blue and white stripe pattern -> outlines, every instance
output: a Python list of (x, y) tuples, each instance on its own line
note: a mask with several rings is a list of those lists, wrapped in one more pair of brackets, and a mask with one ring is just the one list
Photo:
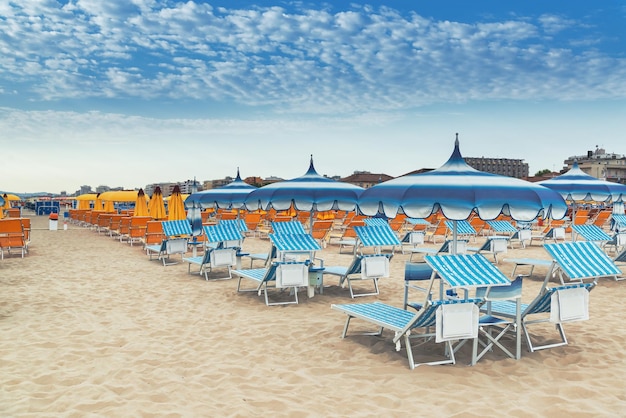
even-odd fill
[(244, 239), (240, 231), (234, 228), (233, 228), (220, 224), (216, 225), (212, 225), (204, 226), (203, 229), (209, 243), (214, 243), (230, 241), (238, 241)]
[(621, 231), (626, 229), (626, 215), (622, 214), (613, 214), (611, 215), (612, 221), (612, 229), (616, 229)]
[(247, 225), (243, 219), (234, 219), (230, 220), (220, 220), (218, 224), (224, 227), (228, 228), (242, 232), (244, 232), (248, 231)]
[(573, 167), (567, 172), (559, 176), (543, 181), (537, 183), (541, 185), (557, 192), (566, 200), (579, 201), (599, 201), (604, 202), (621, 200), (626, 197), (626, 185), (607, 181), (599, 179), (588, 174), (580, 169), (577, 162), (574, 162)]
[(457, 139), (453, 153), (448, 162), (438, 169), (429, 172), (403, 176), (375, 185), (361, 193), (358, 205), (361, 212), (369, 217), (381, 213), (391, 219), (398, 213), (403, 213), (412, 218), (426, 218), (440, 209), (448, 220), (467, 220), (474, 209), (483, 220), (495, 219), (502, 213), (509, 215), (516, 221), (531, 221), (539, 215), (560, 219), (564, 217), (568, 206), (558, 193), (545, 187), (519, 179), (479, 171), (467, 165), (460, 153)]
[(510, 223), (511, 222), (500, 220), (494, 220), (492, 221), (487, 221), (487, 223), (491, 229), (493, 229), (494, 232), (499, 233), (513, 233), (517, 232), (517, 228)]
[(604, 251), (594, 242), (584, 241), (554, 244), (544, 244), (544, 247), (553, 259), (563, 271), (571, 280), (594, 279), (605, 277), (615, 277), (622, 274), (621, 271)]
[(168, 237), (181, 236), (192, 236), (192, 231), (191, 226), (188, 220), (183, 220), (162, 221), (162, 226), (164, 235)]
[(585, 240), (593, 242), (606, 242), (612, 240), (612, 237), (610, 236), (599, 227), (591, 224), (592, 225), (572, 225), (572, 228), (576, 234), (582, 236)]
[(275, 234), (306, 234), (304, 227), (299, 221), (290, 221), (286, 222), (272, 222), (272, 228)]
[(423, 258), (451, 288), (462, 287), (466, 288), (471, 287), (510, 285), (510, 280), (497, 268), (481, 254), (458, 254), (456, 255), (450, 255), (436, 256), (428, 255)]
[(477, 231), (474, 228), (468, 221), (464, 220), (458, 220), (460, 221), (444, 221), (449, 230), (452, 232), (454, 228), (454, 223), (456, 222), (457, 226), (457, 235), (477, 235)]
[(293, 206), (297, 211), (321, 211), (338, 210), (351, 211), (355, 210), (358, 198), (364, 189), (352, 184), (338, 181), (319, 175), (314, 169), (312, 156), (309, 169), (303, 176), (289, 180), (269, 184), (258, 189), (249, 194), (245, 201), (246, 208), (250, 210), (260, 209), (265, 210), (272, 208), (279, 211), (289, 209)]
[(355, 226), (354, 229), (362, 245), (366, 247), (372, 247), (401, 245), (400, 241), (388, 224), (383, 225), (385, 226)]
[(313, 251), (322, 250), (319, 244), (311, 235), (304, 233), (306, 234), (269, 234), (269, 238), (278, 251), (282, 252), (297, 251)]

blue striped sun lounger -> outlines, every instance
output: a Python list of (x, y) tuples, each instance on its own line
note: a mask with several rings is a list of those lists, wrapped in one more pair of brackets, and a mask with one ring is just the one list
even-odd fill
[[(265, 300), (266, 306), (290, 304), (298, 304), (297, 288), (308, 285), (308, 276), (309, 262), (274, 262), (267, 268), (233, 270), (231, 273), (239, 277), (237, 288), (237, 292), (247, 292), (254, 291), (260, 296), (263, 292)], [(293, 294), (294, 299), (289, 301), (269, 301), (268, 292), (269, 288), (275, 288), (281, 293)], [(255, 282), (257, 286), (251, 289), (241, 289), (242, 278)], [(290, 288), (291, 292), (285, 292), (283, 291)]]
[(186, 220), (181, 220), (163, 221), (162, 226), (164, 235), (168, 237), (185, 236), (192, 236), (192, 231), (191, 224)]
[(499, 220), (493, 220), (491, 221), (487, 221), (487, 223), (492, 230), (496, 233), (513, 234), (517, 232), (517, 228), (514, 225), (507, 221)]
[(554, 273), (558, 273), (561, 283), (565, 285), (564, 275), (571, 281), (581, 281), (590, 279), (596, 282), (601, 278), (614, 278), (616, 281), (622, 274), (621, 270), (616, 266), (614, 262), (599, 246), (592, 242), (588, 241), (578, 241), (555, 244), (544, 244), (545, 250), (549, 253), (553, 260), (553, 267), (549, 270)]
[(243, 238), (242, 232), (237, 228), (226, 225), (219, 224), (215, 225), (205, 225), (203, 228), (204, 233), (207, 238), (207, 244), (216, 244), (216, 247), (241, 247), (241, 242)]
[(307, 233), (304, 228), (303, 224), (298, 221), (288, 221), (286, 222), (272, 222), (272, 227), (274, 234), (305, 234)]
[[(349, 266), (323, 266), (323, 275), (333, 275), (339, 277), (339, 287), (347, 282), (350, 292), (351, 298), (362, 296), (370, 296), (379, 294), (378, 279), (389, 275), (389, 261), (391, 258), (391, 254), (370, 254), (366, 255), (356, 254)], [(356, 293), (355, 289), (353, 286), (353, 281), (362, 281), (364, 280), (372, 280), (374, 288), (373, 292), (364, 292)], [(362, 267), (371, 261), (375, 263), (380, 261), (381, 265), (386, 264), (383, 269), (379, 269), (379, 274), (362, 274)], [(363, 259), (367, 259), (364, 264)]]
[(464, 220), (458, 221), (452, 221), (447, 220), (445, 223), (448, 229), (452, 233), (454, 230), (454, 226), (455, 222), (456, 222), (457, 234), (459, 236), (470, 236), (477, 237), (477, 232), (470, 222)]
[(575, 236), (581, 236), (586, 240), (592, 242), (601, 243), (605, 243), (611, 241), (612, 237), (599, 227), (590, 223), (589, 225), (572, 225), (572, 228), (575, 233)]
[[(420, 365), (456, 364), (454, 341), (476, 338), (478, 327), (478, 309), (475, 298), (469, 300), (448, 300), (428, 301), (424, 307), (417, 312), (406, 310), (379, 302), (356, 304), (333, 304), (330, 308), (345, 313), (347, 317), (341, 338), (346, 338), (351, 320), (355, 318), (377, 326), (377, 331), (360, 334), (381, 336), (386, 328), (394, 333), (393, 341), (396, 347), (396, 351), (400, 351), (403, 340), (411, 370)], [(446, 346), (445, 358), (429, 362), (415, 363), (410, 340), (418, 338), (440, 342), (444, 342)], [(454, 315), (454, 319), (460, 319), (466, 326), (457, 328), (458, 322), (451, 319)], [(454, 333), (447, 334), (445, 330), (454, 331)]]
[(393, 251), (395, 247), (401, 245), (401, 243), (396, 235), (389, 225), (385, 223), (377, 226), (355, 226), (354, 229), (359, 241), (360, 246), (365, 247), (374, 247), (379, 254), (382, 246), (391, 246)]
[(248, 229), (247, 224), (246, 224), (244, 219), (230, 219), (228, 220), (220, 220), (218, 224), (220, 226), (239, 231), (243, 233), (248, 231)]

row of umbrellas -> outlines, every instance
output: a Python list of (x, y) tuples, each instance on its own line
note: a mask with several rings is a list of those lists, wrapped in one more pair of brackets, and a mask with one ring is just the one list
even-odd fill
[(155, 219), (181, 220), (187, 217), (183, 198), (179, 186), (175, 186), (168, 202), (168, 210), (166, 210), (165, 203), (160, 187), (156, 187), (152, 197), (149, 200), (142, 189), (138, 191), (130, 190), (104, 192), (99, 194), (85, 194), (77, 197), (78, 205), (78, 209), (89, 209), (93, 200), (95, 209), (111, 212), (115, 212), (114, 202), (134, 202), (134, 216), (150, 216)]
[(479, 171), (466, 164), (461, 154), (457, 135), (453, 152), (448, 161), (438, 169), (429, 172), (404, 176), (381, 183), (366, 190), (352, 184), (340, 182), (321, 176), (315, 171), (312, 156), (308, 170), (303, 176), (257, 188), (242, 181), (238, 170), (236, 180), (224, 187), (191, 194), (184, 203), (188, 207), (263, 210), (274, 209), (280, 211), (288, 210), (292, 207), (300, 211), (357, 210), (368, 216), (383, 216), (392, 218), (401, 212), (412, 218), (425, 218), (440, 210), (449, 220), (466, 220), (474, 210), (482, 220), (494, 219), (503, 213), (518, 221), (531, 221), (540, 216), (560, 219), (565, 216), (567, 209), (566, 201), (581, 201), (620, 202), (626, 195), (626, 186), (598, 179), (582, 172), (576, 162), (570, 172), (536, 184), (519, 179)]
[(538, 217), (560, 219), (565, 216), (568, 208), (566, 201), (591, 200), (605, 202), (620, 202), (626, 195), (626, 185), (609, 182), (587, 175), (575, 164), (569, 172), (544, 182), (532, 183), (519, 179), (483, 172), (470, 167), (462, 157), (457, 134), (452, 154), (448, 161), (439, 168), (428, 172), (404, 176), (387, 181), (366, 189), (347, 183), (339, 182), (319, 175), (314, 168), (312, 155), (308, 171), (300, 177), (255, 188), (242, 181), (238, 170), (235, 181), (221, 188), (194, 193), (186, 199), (185, 204), (188, 208), (237, 208), (285, 211), (293, 208), (303, 211), (318, 212), (332, 210), (360, 211), (363, 215), (393, 218), (398, 214), (404, 214), (412, 218), (424, 218), (439, 211), (448, 219), (454, 221), (466, 220), (474, 211), (482, 220), (493, 220), (503, 213), (517, 221), (530, 222)]

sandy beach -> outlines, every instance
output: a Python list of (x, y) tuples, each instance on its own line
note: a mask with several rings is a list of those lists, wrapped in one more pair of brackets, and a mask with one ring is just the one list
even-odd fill
[[(70, 224), (68, 230), (48, 231), (48, 217), (34, 215), (30, 253), (24, 258), (14, 255), (0, 261), (0, 415), (4, 417), (50, 417), (117, 416), (138, 417), (269, 416), (318, 417), (413, 416), (427, 414), (434, 416), (625, 416), (626, 404), (624, 347), (626, 343), (626, 327), (622, 316), (626, 282), (602, 279), (590, 295), (590, 320), (566, 325), (569, 345), (531, 354), (524, 347), (521, 360), (509, 359), (499, 350), (487, 355), (471, 368), (469, 346), (458, 352), (456, 365), (423, 366), (410, 371), (404, 348), (396, 353), (389, 332), (380, 337), (356, 336), (340, 339), (346, 316), (329, 308), (332, 303), (352, 303), (347, 290), (338, 287), (335, 279), (327, 278), (324, 294), (308, 298), (302, 290), (299, 305), (268, 307), (256, 293), (236, 293), (237, 280), (206, 281), (199, 275), (188, 275), (186, 263), (164, 267), (160, 262), (150, 261), (140, 245), (129, 246), (96, 231)], [(397, 306), (402, 306), (404, 266), (409, 257), (396, 250), (390, 278), (381, 280), (381, 296), (359, 298), (358, 302), (377, 300)], [(332, 244), (317, 254), (327, 263), (347, 265), (353, 257)], [(537, 268), (532, 277), (524, 279), (524, 302), (533, 299), (545, 275), (545, 269)], [(537, 244), (528, 248), (510, 250), (506, 257), (548, 258), (543, 248)], [(269, 240), (249, 237), (244, 240), (244, 251), (261, 252), (269, 250)], [(554, 335), (555, 329), (536, 327), (538, 335)], [(502, 261), (498, 266), (509, 276), (513, 266)], [(430, 345), (436, 352), (444, 347)]]

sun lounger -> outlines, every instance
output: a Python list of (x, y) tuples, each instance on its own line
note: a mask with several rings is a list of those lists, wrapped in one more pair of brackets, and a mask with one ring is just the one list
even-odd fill
[(493, 255), (495, 264), (499, 263), (498, 262), (497, 255), (502, 254), (507, 252), (508, 242), (508, 238), (500, 236), (491, 236), (486, 239), (482, 246), (478, 247), (467, 247), (467, 252), (472, 252), (485, 254), (489, 254)]
[[(387, 254), (364, 255), (356, 254), (349, 266), (331, 266), (323, 265), (323, 275), (331, 275), (339, 277), (339, 286), (347, 284), (352, 298), (363, 296), (373, 296), (379, 294), (378, 280), (385, 277), (389, 277), (389, 261), (393, 255)], [(371, 281), (374, 287), (374, 291), (356, 293), (352, 282), (365, 281)]]
[[(260, 296), (263, 292), (266, 306), (290, 304), (298, 304), (298, 288), (308, 286), (308, 273), (309, 263), (305, 262), (272, 262), (268, 268), (255, 269), (233, 270), (231, 273), (239, 277), (237, 288), (237, 292), (247, 292), (254, 291)], [(294, 295), (294, 299), (287, 301), (270, 301), (268, 292), (272, 287), (284, 294), (287, 290)], [(243, 279), (253, 281), (258, 285), (254, 288), (248, 289), (242, 289), (241, 284)]]
[(194, 265), (199, 267), (198, 274), (204, 275), (206, 281), (210, 280), (208, 274), (215, 268), (220, 268), (227, 267), (228, 276), (223, 279), (228, 279), (232, 278), (232, 268), (236, 266), (237, 262), (237, 248), (207, 248), (202, 256), (188, 257), (183, 257), (182, 261), (188, 263), (188, 273), (191, 274), (191, 266)]
[(190, 223), (186, 220), (175, 220), (171, 221), (162, 221), (163, 232), (166, 238), (160, 244), (152, 245), (146, 245), (145, 250), (150, 259), (156, 255), (158, 260), (161, 260), (164, 266), (171, 265), (177, 263), (171, 261), (171, 255), (181, 255), (181, 261), (187, 251), (189, 238), (192, 232)]
[[(428, 302), (424, 308), (417, 312), (409, 311), (389, 305), (378, 302), (358, 304), (331, 304), (332, 309), (345, 313), (347, 317), (342, 334), (342, 338), (346, 338), (351, 321), (354, 318), (373, 324), (378, 327), (377, 331), (369, 332), (361, 332), (360, 335), (371, 335), (382, 336), (384, 329), (394, 332), (393, 342), (397, 351), (400, 351), (403, 340), (411, 370), (420, 365), (456, 364), (454, 342), (460, 339), (477, 338), (478, 310), (474, 300), (439, 300)], [(411, 340), (418, 339), (430, 340), (445, 343), (445, 359), (431, 361), (416, 362), (413, 353)]]

